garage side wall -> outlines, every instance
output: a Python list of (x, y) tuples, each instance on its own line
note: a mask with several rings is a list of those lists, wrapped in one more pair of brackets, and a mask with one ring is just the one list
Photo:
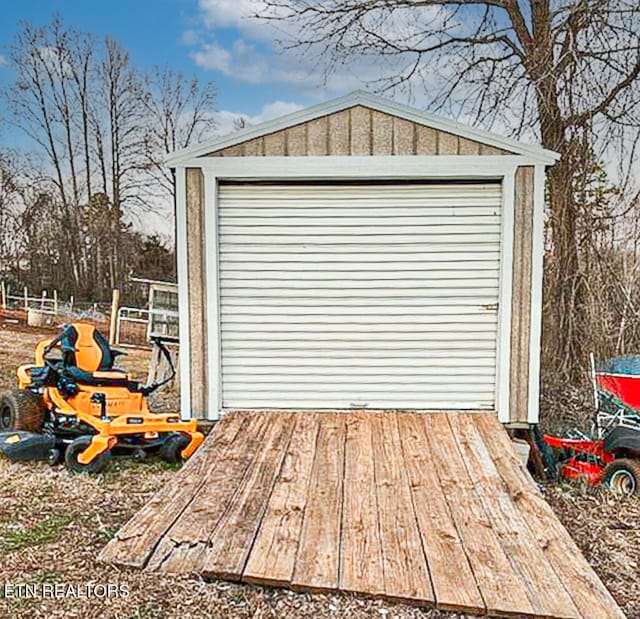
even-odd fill
[(529, 360), (531, 329), (532, 252), (533, 248), (534, 182), (534, 167), (527, 166), (517, 168), (515, 179), (513, 265), (510, 356), (510, 423), (526, 423), (528, 419), (529, 379)]
[(204, 178), (201, 169), (189, 167), (186, 171), (187, 249), (189, 301), (191, 412), (194, 417), (205, 418), (207, 409), (206, 394), (206, 382), (207, 378), (206, 365), (207, 344), (206, 329), (204, 229)]

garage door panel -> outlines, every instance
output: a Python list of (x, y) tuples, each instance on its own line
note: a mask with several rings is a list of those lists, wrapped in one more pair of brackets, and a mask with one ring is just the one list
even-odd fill
[(449, 242), (460, 243), (499, 243), (499, 233), (479, 232), (475, 231), (460, 234), (452, 233), (442, 236), (436, 233), (432, 234), (410, 233), (410, 236), (382, 230), (374, 234), (347, 234), (333, 235), (328, 233), (323, 235), (315, 234), (306, 234), (302, 236), (277, 234), (275, 233), (266, 235), (226, 234), (221, 236), (221, 243), (226, 244), (233, 244), (239, 247), (251, 245), (255, 242), (268, 246), (289, 245), (296, 248), (300, 251), (309, 246), (323, 247), (330, 251), (347, 251), (351, 248), (365, 245), (370, 249), (372, 245), (385, 241), (389, 243), (399, 244), (407, 248), (419, 248), (430, 245), (448, 246)]
[(347, 327), (354, 325), (372, 326), (384, 329), (384, 325), (391, 325), (396, 328), (402, 327), (406, 330), (412, 330), (418, 325), (431, 325), (437, 330), (455, 330), (459, 326), (465, 329), (465, 325), (487, 324), (495, 328), (495, 317), (488, 312), (484, 315), (478, 315), (477, 309), (468, 307), (469, 313), (434, 315), (415, 314), (411, 315), (404, 313), (400, 315), (356, 314), (325, 315), (320, 313), (308, 315), (295, 315), (288, 313), (281, 315), (273, 313), (266, 314), (226, 313), (222, 316), (222, 325), (254, 326), (294, 328), (298, 325), (303, 325), (307, 328), (314, 328), (322, 330), (336, 326)]
[(295, 186), (290, 184), (284, 185), (237, 184), (225, 183), (219, 187), (219, 198), (231, 206), (245, 207), (249, 201), (252, 207), (263, 205), (281, 207), (283, 197), (287, 199), (287, 209), (305, 208), (309, 205), (338, 208), (342, 205), (350, 206), (369, 204), (379, 207), (392, 206), (382, 200), (387, 196), (393, 195), (393, 205), (411, 202), (421, 205), (437, 206), (442, 205), (448, 207), (459, 205), (477, 206), (484, 203), (494, 206), (501, 193), (499, 183), (455, 184), (455, 195), (450, 191), (451, 185), (442, 183), (429, 186), (424, 184), (411, 185), (398, 183), (386, 185), (372, 184), (368, 187), (363, 184), (349, 186), (345, 184), (327, 185), (320, 184)]
[(298, 231), (301, 224), (312, 226), (315, 232), (319, 234), (328, 233), (351, 233), (354, 228), (364, 233), (379, 232), (376, 225), (363, 226), (362, 221), (363, 216), (370, 218), (375, 216), (377, 221), (399, 233), (405, 231), (408, 226), (417, 229), (431, 229), (435, 226), (459, 227), (456, 232), (461, 233), (475, 230), (484, 226), (492, 226), (499, 222), (499, 215), (456, 215), (436, 217), (426, 216), (380, 216), (375, 211), (369, 210), (350, 217), (342, 217), (329, 216), (325, 217), (309, 216), (283, 217), (221, 217), (220, 222), (225, 228), (226, 233), (232, 234), (245, 232), (268, 233), (274, 229), (278, 229), (281, 234), (294, 234)]
[(450, 277), (459, 277), (458, 273), (473, 275), (476, 271), (487, 272), (493, 275), (498, 271), (493, 260), (422, 261), (408, 262), (400, 260), (383, 261), (380, 257), (377, 262), (362, 262), (359, 268), (355, 268), (351, 260), (334, 261), (325, 263), (281, 261), (264, 262), (248, 260), (228, 260), (225, 272), (227, 277), (236, 278), (248, 273), (254, 274), (258, 271), (262, 272), (267, 276), (272, 273), (279, 278), (302, 277), (306, 278), (349, 277), (357, 275), (364, 278), (371, 278), (371, 273), (378, 274), (381, 278), (400, 275), (412, 277), (424, 275), (429, 276), (452, 272)]
[(220, 253), (221, 260), (231, 265), (235, 262), (263, 262), (275, 264), (281, 262), (296, 264), (321, 261), (327, 264), (347, 262), (348, 264), (356, 258), (362, 263), (378, 263), (383, 260), (407, 262), (460, 261), (477, 259), (494, 261), (499, 259), (499, 244), (479, 243), (470, 249), (468, 245), (452, 244), (442, 247), (430, 247), (422, 245), (414, 249), (390, 244), (379, 248), (371, 247), (357, 247), (347, 252), (344, 247), (337, 251), (307, 248), (303, 253), (294, 251), (288, 246), (277, 248), (256, 244), (231, 250), (226, 245)]
[(443, 348), (442, 341), (420, 342), (404, 341), (384, 342), (376, 341), (375, 345), (370, 342), (351, 342), (347, 348), (343, 341), (303, 341), (271, 342), (244, 341), (234, 342), (233, 349), (239, 354), (250, 355), (256, 352), (271, 352), (276, 356), (284, 352), (308, 352), (313, 355), (327, 352), (336, 353), (346, 351), (353, 359), (357, 355), (376, 355), (390, 353), (418, 352), (425, 355), (431, 354), (435, 351), (448, 352), (453, 355), (455, 351), (477, 350), (484, 353), (488, 348), (485, 340), (468, 339), (458, 341), (454, 340), (448, 341)]
[(499, 277), (501, 189), (497, 184), (380, 185), (376, 186), (222, 185), (219, 191), (219, 231), (223, 406), (230, 408), (348, 408), (356, 405), (377, 408), (441, 409), (446, 408), (492, 408), (495, 389), (496, 339)]
[[(356, 345), (370, 345), (374, 342), (378, 345), (402, 344), (409, 343), (418, 344), (443, 343), (468, 342), (470, 335), (467, 331), (454, 333), (425, 331), (421, 333), (382, 332), (372, 337), (371, 333), (331, 333), (325, 334), (321, 333), (307, 332), (276, 333), (272, 332), (244, 330), (244, 334), (234, 334), (229, 336), (227, 341), (231, 344), (241, 345), (248, 337), (260, 342), (261, 347), (267, 339), (269, 344), (276, 347), (302, 341), (310, 343), (317, 342), (347, 346)], [(490, 331), (478, 331), (473, 334), (473, 342), (491, 342), (495, 334)]]
[(236, 316), (259, 316), (264, 319), (269, 316), (278, 319), (282, 317), (298, 317), (315, 316), (336, 317), (342, 320), (353, 320), (353, 317), (362, 317), (366, 320), (371, 316), (388, 317), (395, 319), (413, 320), (415, 318), (423, 318), (438, 322), (445, 320), (450, 316), (483, 316), (478, 313), (479, 304), (468, 305), (461, 303), (446, 305), (425, 302), (421, 299), (412, 304), (407, 303), (401, 306), (394, 302), (388, 303), (381, 299), (376, 303), (360, 304), (356, 303), (335, 303), (330, 306), (323, 306), (313, 302), (305, 304), (298, 302), (294, 307), (290, 303), (274, 302), (269, 304), (249, 305), (242, 302), (229, 302), (221, 309), (222, 320)]
[(475, 364), (467, 362), (463, 365), (459, 363), (443, 362), (436, 364), (381, 363), (377, 365), (369, 363), (362, 363), (360, 359), (356, 368), (351, 363), (332, 363), (315, 359), (298, 360), (297, 362), (285, 358), (278, 363), (270, 363), (268, 367), (261, 363), (247, 363), (244, 359), (233, 362), (227, 361), (226, 369), (234, 372), (249, 371), (257, 377), (283, 374), (287, 376), (304, 377), (345, 375), (352, 376), (358, 376), (367, 380), (371, 377), (400, 376), (413, 376), (412, 380), (420, 377), (451, 374), (485, 376), (492, 374), (493, 370), (491, 363), (484, 362)]
[[(318, 304), (340, 302), (351, 302), (360, 304), (380, 301), (395, 303), (414, 300), (415, 297), (407, 293), (412, 291), (409, 287), (404, 290), (396, 288), (383, 290), (355, 288), (351, 290), (337, 289), (295, 289), (295, 294), (298, 298), (297, 302), (307, 302)], [(488, 288), (469, 290), (436, 288), (430, 289), (423, 289), (421, 293), (425, 303), (439, 304), (444, 301), (451, 302), (456, 301), (460, 304), (477, 307), (496, 303), (496, 296), (493, 288)], [(221, 301), (232, 299), (236, 302), (257, 303), (285, 300), (290, 300), (293, 295), (292, 290), (284, 289), (257, 289), (250, 291), (243, 289), (232, 289), (226, 290), (222, 287)]]
[[(351, 290), (368, 289), (377, 290), (381, 288), (390, 289), (408, 289), (413, 291), (419, 290), (443, 289), (458, 293), (465, 293), (469, 290), (491, 289), (497, 285), (498, 276), (479, 278), (471, 278), (471, 283), (458, 281), (458, 279), (439, 279), (424, 277), (420, 279), (412, 278), (382, 278), (359, 276), (349, 279), (349, 286)], [(219, 279), (226, 290), (245, 290), (249, 293), (265, 289), (271, 291), (278, 291), (296, 289), (320, 291), (325, 290), (343, 290), (344, 286), (340, 286), (340, 280), (336, 281), (336, 277), (324, 278), (307, 278), (295, 280), (291, 279), (279, 279), (268, 276), (263, 276), (258, 279), (248, 280), (247, 278), (237, 279), (224, 276)]]
[[(331, 389), (331, 395), (334, 400), (346, 407), (360, 408), (366, 406), (375, 407), (375, 400), (385, 399), (391, 402), (395, 399), (405, 401), (420, 402), (423, 397), (423, 402), (427, 402), (431, 399), (444, 400), (452, 397), (451, 390), (439, 389), (434, 385), (432, 390), (427, 386), (418, 388), (407, 384), (392, 385), (388, 384), (380, 385), (373, 389), (370, 383), (366, 383), (359, 385), (342, 385), (320, 380), (306, 385), (291, 383), (283, 383), (277, 390), (259, 385), (253, 390), (258, 397), (291, 398), (302, 392), (307, 397), (319, 399), (323, 396), (327, 402), (327, 390)], [(455, 397), (460, 401), (466, 398), (473, 398), (474, 402), (492, 399), (492, 391), (485, 389), (480, 385), (467, 384), (456, 390)], [(245, 385), (239, 385), (237, 391), (230, 387), (226, 397), (239, 400), (246, 397), (252, 397), (246, 393)], [(277, 406), (278, 399), (273, 399), (271, 406)]]
[(387, 208), (383, 209), (372, 206), (356, 208), (340, 208), (324, 209), (309, 207), (305, 209), (270, 209), (258, 208), (243, 210), (232, 215), (221, 215), (219, 221), (226, 226), (295, 226), (308, 223), (314, 226), (332, 227), (337, 226), (361, 226), (363, 216), (370, 217), (374, 216), (382, 222), (400, 225), (453, 225), (457, 223), (473, 225), (479, 221), (486, 223), (494, 223), (500, 219), (499, 212), (492, 207), (476, 208), (430, 208), (427, 214), (423, 206)]
[[(224, 406), (231, 410), (260, 410), (264, 411), (277, 410), (285, 410), (296, 411), (305, 410), (320, 411), (353, 410), (364, 406), (354, 406), (358, 401), (341, 401), (334, 404), (327, 402), (326, 392), (316, 397), (305, 396), (305, 404), (301, 407), (299, 399), (292, 399), (282, 394), (277, 395), (271, 394), (258, 398), (252, 398), (245, 395), (237, 399), (229, 399), (225, 400)], [(375, 406), (366, 403), (367, 410), (393, 410), (425, 412), (430, 411), (465, 410), (494, 411), (493, 397), (488, 397), (484, 400), (452, 400), (450, 395), (439, 399), (433, 396), (425, 396), (420, 398), (420, 403), (416, 405), (416, 399), (412, 398), (405, 399), (394, 396), (383, 399), (377, 398)], [(428, 402), (427, 407), (422, 403)], [(368, 402), (364, 399), (363, 404)]]
[[(341, 278), (348, 278), (350, 282), (381, 282), (385, 280), (408, 282), (415, 286), (433, 286), (433, 282), (446, 282), (450, 285), (458, 283), (450, 280), (472, 280), (481, 282), (498, 279), (499, 275), (498, 269), (484, 269), (464, 268), (445, 270), (434, 269), (420, 270), (416, 268), (408, 271), (398, 268), (387, 271), (381, 271), (371, 268), (366, 268), (359, 270), (350, 270), (336, 271), (329, 269), (322, 271), (318, 270), (305, 272), (285, 270), (271, 270), (267, 271), (258, 269), (252, 271), (247, 269), (240, 271), (227, 270), (221, 281), (244, 283), (253, 287), (256, 280), (256, 272), (260, 272), (260, 283), (267, 281), (275, 285), (286, 284), (309, 284), (313, 286), (326, 281), (334, 283)], [(466, 281), (459, 285), (469, 285)]]
[[(445, 367), (449, 370), (461, 366), (485, 365), (489, 367), (495, 365), (496, 355), (479, 348), (478, 349), (446, 350), (439, 349), (427, 351), (423, 350), (414, 351), (405, 349), (401, 352), (395, 353), (391, 350), (369, 350), (367, 355), (358, 355), (358, 367), (374, 367), (378, 366), (389, 367)], [(268, 370), (272, 367), (290, 367), (292, 371), (301, 367), (320, 368), (327, 366), (350, 366), (354, 358), (353, 351), (320, 351), (307, 349), (299, 351), (282, 351), (275, 359), (269, 351), (254, 351), (250, 355), (244, 350), (235, 351), (226, 355), (225, 367), (242, 366), (250, 365)]]

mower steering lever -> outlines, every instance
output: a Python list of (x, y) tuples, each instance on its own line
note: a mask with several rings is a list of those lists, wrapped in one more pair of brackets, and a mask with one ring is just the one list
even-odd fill
[(101, 419), (104, 421), (110, 420), (107, 414), (106, 398), (106, 394), (99, 392), (95, 392), (91, 397), (91, 402), (96, 403), (100, 405), (101, 415)]

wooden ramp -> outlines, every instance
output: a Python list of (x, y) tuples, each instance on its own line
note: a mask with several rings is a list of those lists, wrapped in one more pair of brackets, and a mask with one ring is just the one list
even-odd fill
[(105, 547), (100, 558), (107, 562), (173, 573), (186, 573), (312, 591), (342, 590), (478, 614), (597, 619), (625, 617), (518, 461), (508, 436), (492, 413), (271, 413), (234, 413), (224, 417), (194, 457)]

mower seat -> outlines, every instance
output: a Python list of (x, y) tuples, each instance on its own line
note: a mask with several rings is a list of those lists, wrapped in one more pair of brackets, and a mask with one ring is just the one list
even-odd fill
[(138, 383), (130, 380), (128, 373), (113, 368), (115, 358), (119, 353), (110, 348), (106, 339), (93, 325), (85, 323), (73, 323), (66, 327), (60, 339), (60, 344), (63, 355), (63, 365), (65, 373), (78, 383), (93, 386), (122, 386), (137, 391), (139, 387)]

